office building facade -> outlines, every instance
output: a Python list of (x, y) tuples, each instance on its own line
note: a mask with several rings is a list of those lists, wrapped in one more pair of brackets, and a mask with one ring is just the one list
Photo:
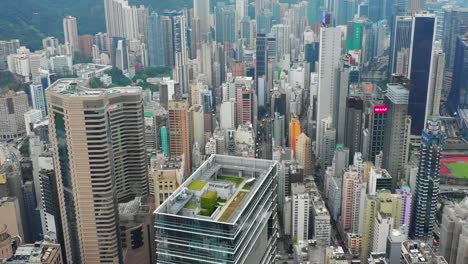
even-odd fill
[(69, 263), (119, 263), (123, 260), (119, 245), (118, 214), (117, 202), (125, 202), (139, 195), (148, 193), (147, 166), (146, 161), (142, 90), (138, 87), (133, 87), (106, 89), (87, 89), (85, 79), (62, 79), (54, 83), (46, 92), (49, 112), (50, 137), (53, 148), (54, 166), (60, 213), (63, 231), (66, 258)]
[(433, 45), (435, 38), (435, 28), (436, 18), (434, 14), (424, 13), (414, 15), (413, 19), (412, 36), (410, 52), (409, 71), (409, 78), (411, 81), (411, 88), (409, 98), (408, 111), (412, 119), (411, 133), (414, 135), (419, 135), (423, 131), (427, 117), (427, 104), (431, 80), (433, 49)]

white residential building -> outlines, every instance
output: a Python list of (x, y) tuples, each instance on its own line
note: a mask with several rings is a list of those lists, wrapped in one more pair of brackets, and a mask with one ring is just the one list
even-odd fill
[(304, 193), (300, 194), (292, 194), (292, 230), (291, 234), (294, 241), (304, 241), (308, 240), (309, 215), (309, 210), (310, 206), (309, 205), (310, 201), (308, 193)]

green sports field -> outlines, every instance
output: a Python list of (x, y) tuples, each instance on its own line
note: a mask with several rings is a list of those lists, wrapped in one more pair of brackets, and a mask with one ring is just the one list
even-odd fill
[(461, 179), (468, 179), (468, 163), (464, 162), (466, 163), (455, 162), (457, 163), (449, 163), (445, 165), (450, 169), (450, 171), (454, 177)]

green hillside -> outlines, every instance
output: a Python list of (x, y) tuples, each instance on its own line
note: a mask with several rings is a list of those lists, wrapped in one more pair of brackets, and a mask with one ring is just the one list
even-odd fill
[[(78, 23), (79, 34), (93, 34), (101, 31), (105, 31), (105, 24), (103, 0), (0, 0), (0, 40), (13, 39), (15, 38), (20, 39), (21, 43), (34, 50), (41, 48), (42, 44), (41, 39), (47, 36), (54, 36), (63, 41), (63, 33), (62, 18), (67, 15), (71, 15), (77, 17)], [(191, 7), (193, 0), (130, 0), (130, 5), (141, 5), (150, 6), (153, 10), (162, 11), (168, 9), (180, 9), (184, 7)]]
[[(77, 17), (79, 34), (92, 34), (105, 31), (105, 24), (103, 0), (0, 0), (0, 40), (16, 39), (20, 39), (22, 45), (25, 45), (33, 50), (42, 49), (42, 38), (49, 36), (56, 36), (63, 42), (63, 34), (62, 17), (69, 15)], [(185, 7), (191, 8), (194, 0), (129, 0), (131, 5), (145, 5), (158, 12), (181, 9)], [(211, 0), (211, 9), (218, 2), (236, 2), (232, 0)], [(279, 2), (290, 3), (296, 3), (300, 0), (282, 0)]]

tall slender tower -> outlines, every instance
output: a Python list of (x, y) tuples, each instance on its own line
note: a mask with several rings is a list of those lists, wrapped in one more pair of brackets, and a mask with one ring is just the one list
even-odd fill
[(244, 18), (248, 19), (248, 0), (236, 0), (236, 11), (235, 15), (236, 23), (236, 37), (241, 31), (241, 22)]
[(46, 90), (49, 115), (50, 140), (53, 147), (53, 154), (60, 213), (63, 227), (64, 246), (68, 263), (122, 263), (122, 253), (120, 247), (118, 202), (127, 202), (136, 196), (148, 194), (147, 166), (145, 148), (145, 132), (143, 112), (143, 99), (141, 87), (134, 87), (103, 89), (90, 89), (85, 87), (87, 81), (80, 79), (60, 79)]
[(387, 84), (387, 93), (384, 102), (385, 107), (387, 107), (387, 120), (385, 130), (383, 153), (386, 153), (383, 157), (383, 168), (387, 169), (393, 180), (393, 188), (395, 188), (401, 177), (399, 176), (408, 157), (409, 137), (409, 128), (412, 120), (407, 116), (408, 112), (408, 102), (409, 92), (406, 88), (399, 84)]
[(416, 186), (413, 198), (412, 205), (411, 221), (410, 225), (409, 234), (409, 238), (425, 241), (432, 244), (433, 230), (439, 194), (440, 173), (440, 157), (445, 137), (440, 120), (436, 118), (431, 118), (427, 121), (426, 128), (422, 133), (422, 143), (420, 149), (420, 157), (418, 169), (418, 173), (416, 179)]
[(318, 93), (317, 126), (316, 153), (320, 154), (318, 150), (322, 148), (325, 143), (322, 132), (326, 130), (323, 126), (325, 124), (321, 121), (328, 118), (331, 118), (331, 128), (335, 128), (336, 116), (335, 104), (336, 105), (338, 71), (341, 53), (341, 32), (339, 28), (329, 27), (322, 27), (320, 31), (319, 69), (318, 77), (319, 81)]
[(169, 102), (168, 106), (169, 118), (169, 125), (168, 129), (169, 135), (169, 142), (170, 155), (173, 157), (181, 156), (183, 153), (185, 160), (185, 175), (189, 175), (190, 169), (191, 154), (190, 133), (189, 107), (188, 102), (183, 100), (174, 100)]
[(457, 57), (455, 53), (459, 35), (463, 36), (468, 30), (468, 8), (455, 8), (453, 7), (444, 9), (444, 15), (442, 39), (442, 46), (446, 56), (446, 62), (445, 67), (446, 71), (445, 75), (444, 90), (449, 91), (452, 86), (452, 78), (456, 78), (453, 76), (454, 72), (454, 66)]
[(296, 139), (296, 158), (298, 162), (304, 169), (304, 174), (306, 175), (310, 175), (312, 174), (312, 170), (311, 166), (312, 160), (311, 154), (312, 152), (311, 145), (311, 141), (309, 137), (308, 137), (303, 133), (301, 133)]
[(391, 33), (390, 55), (389, 60), (389, 70), (390, 74), (398, 74), (407, 77), (408, 75), (409, 60), (411, 41), (412, 23), (414, 19), (410, 16), (396, 16), (394, 24), (394, 29)]
[(194, 18), (198, 18), (199, 19), (201, 35), (207, 35), (210, 30), (210, 0), (194, 0), (193, 3), (194, 11), (193, 9), (194, 14)]
[(408, 77), (411, 81), (411, 86), (408, 111), (412, 118), (412, 126), (411, 133), (414, 135), (420, 135), (424, 127), (425, 122), (427, 119), (427, 106), (429, 91), (431, 84), (431, 75), (433, 64), (433, 46), (435, 35), (436, 16), (434, 14), (424, 13), (420, 13), (413, 16), (412, 36), (409, 66), (410, 64)]
[(148, 36), (147, 34), (149, 56), (150, 66), (161, 66), (165, 65), (165, 56), (167, 56), (164, 49), (164, 42), (161, 18), (156, 12), (152, 12), (148, 20)]
[(301, 133), (301, 127), (300, 120), (293, 118), (292, 119), (289, 124), (289, 145), (291, 148), (293, 152), (293, 155), (296, 156), (296, 140)]
[(456, 54), (454, 63), (453, 72), (453, 80), (449, 97), (448, 104), (452, 112), (457, 112), (459, 108), (464, 109), (468, 108), (468, 79), (465, 77), (468, 76), (468, 35), (464, 36), (460, 36), (457, 41), (456, 49), (455, 54)]
[(66, 44), (68, 43), (73, 51), (79, 51), (79, 42), (77, 25), (77, 21), (75, 17), (71, 16), (67, 16), (63, 18), (64, 39), (64, 40)]

